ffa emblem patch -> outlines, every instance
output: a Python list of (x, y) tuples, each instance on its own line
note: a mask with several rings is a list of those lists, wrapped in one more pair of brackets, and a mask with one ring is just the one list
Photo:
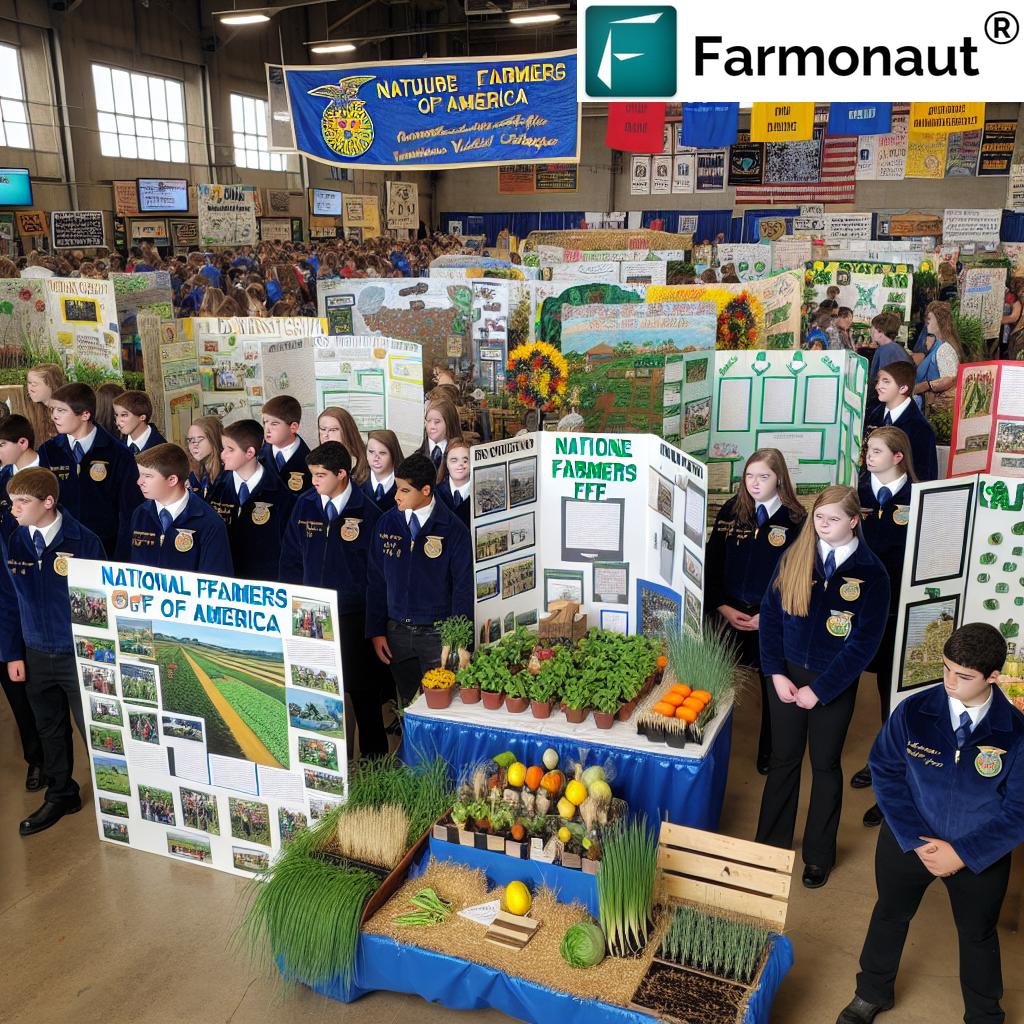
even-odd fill
[(194, 547), (193, 531), (189, 530), (179, 530), (175, 539), (175, 547), (178, 552), (184, 553), (189, 551)]
[(443, 551), (443, 538), (435, 535), (429, 535), (424, 545), (423, 550), (425, 555), (430, 558), (437, 558), (441, 556)]
[(844, 582), (840, 588), (839, 594), (844, 600), (851, 601), (857, 600), (861, 594), (860, 586), (863, 581), (856, 579), (843, 577)]
[(849, 634), (851, 630), (853, 613), (833, 610), (826, 622), (826, 629), (833, 636), (845, 639)]
[(903, 505), (895, 505), (893, 513), (893, 521), (896, 525), (905, 526), (909, 524), (909, 506)]
[(769, 531), (767, 539), (770, 545), (776, 547), (783, 546), (786, 542), (787, 527), (772, 526)]
[(107, 462), (95, 462), (90, 465), (89, 471), (91, 479), (97, 482), (103, 481), (107, 476)]
[(69, 556), (61, 554), (58, 554), (54, 561), (53, 567), (56, 574), (65, 577), (67, 577), (69, 573)]
[(340, 530), (340, 536), (344, 541), (351, 542), (358, 539), (360, 530), (359, 524), (360, 520), (353, 518), (346, 518), (343, 523)]
[(975, 767), (979, 775), (986, 778), (996, 777), (1001, 771), (1003, 766), (1001, 756), (1006, 751), (998, 748), (981, 746), (975, 760)]
[(257, 502), (254, 507), (251, 518), (254, 525), (265, 525), (270, 519), (270, 504)]
[(303, 486), (303, 474), (300, 472), (291, 472), (289, 476), (287, 483), (288, 488), (296, 492), (301, 491)]
[(361, 156), (371, 147), (375, 134), (373, 122), (365, 107), (365, 101), (358, 98), (359, 89), (376, 76), (349, 76), (339, 80), (338, 85), (324, 85), (308, 91), (308, 95), (327, 98), (331, 101), (323, 112), (321, 122), (322, 138), (329, 149), (338, 154), (350, 158)]

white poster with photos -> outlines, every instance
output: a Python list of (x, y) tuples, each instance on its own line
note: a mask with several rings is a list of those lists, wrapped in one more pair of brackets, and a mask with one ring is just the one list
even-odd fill
[(264, 870), (293, 835), (347, 797), (347, 755), (336, 593), (306, 586), (251, 582), (184, 572), (156, 571), (115, 563), (69, 559), (67, 567), (75, 651), (86, 721), (99, 837), (106, 841), (246, 876)]

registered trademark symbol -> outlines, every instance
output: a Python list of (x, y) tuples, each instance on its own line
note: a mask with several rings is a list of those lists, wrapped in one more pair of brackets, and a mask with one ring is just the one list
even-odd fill
[(1017, 16), (1007, 11), (998, 11), (989, 15), (985, 23), (985, 32), (988, 39), (992, 42), (1000, 45), (1010, 43), (1017, 38), (1020, 28)]

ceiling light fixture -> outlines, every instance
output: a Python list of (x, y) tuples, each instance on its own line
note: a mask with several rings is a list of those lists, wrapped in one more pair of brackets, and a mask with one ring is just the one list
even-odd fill
[(554, 12), (542, 13), (511, 15), (508, 22), (513, 25), (522, 26), (555, 22), (560, 20), (560, 14)]
[(218, 15), (220, 22), (226, 25), (241, 26), (269, 22), (271, 17), (265, 13), (237, 13), (225, 12)]
[(356, 48), (355, 44), (347, 42), (307, 42), (305, 45), (309, 46), (312, 53), (320, 54), (341, 53), (353, 52)]

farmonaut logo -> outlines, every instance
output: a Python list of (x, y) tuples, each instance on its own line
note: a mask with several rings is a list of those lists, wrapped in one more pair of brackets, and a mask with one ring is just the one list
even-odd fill
[(585, 19), (586, 92), (591, 96), (635, 96), (666, 97), (675, 94), (677, 65), (676, 42), (676, 8), (671, 6), (603, 5), (586, 8)]

